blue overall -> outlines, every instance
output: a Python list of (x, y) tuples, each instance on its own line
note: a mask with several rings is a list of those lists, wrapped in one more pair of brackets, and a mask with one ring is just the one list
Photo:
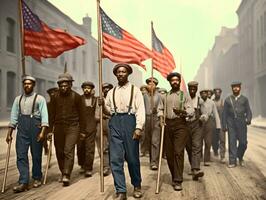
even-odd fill
[(139, 140), (133, 140), (133, 135), (136, 125), (136, 119), (135, 115), (126, 113), (116, 113), (118, 114), (113, 114), (109, 122), (110, 133), (109, 137), (110, 159), (110, 163), (112, 174), (114, 179), (114, 183), (117, 194), (118, 193), (126, 192), (126, 184), (124, 170), (124, 160), (126, 160), (128, 164), (128, 168), (131, 179), (131, 184), (135, 187), (141, 186), (140, 160), (139, 159)]
[[(28, 154), (29, 146), (31, 151), (32, 159), (32, 178), (35, 180), (41, 180), (42, 176), (41, 168), (42, 166), (42, 142), (37, 142), (37, 137), (41, 130), (41, 120), (36, 118), (31, 115), (25, 115), (21, 114), (21, 109), (19, 112), (17, 131), (16, 142), (17, 165), (17, 167), (20, 175), (19, 178), (19, 183), (22, 184), (28, 184), (29, 182), (29, 165)], [(34, 107), (34, 102), (33, 104), (33, 109)]]

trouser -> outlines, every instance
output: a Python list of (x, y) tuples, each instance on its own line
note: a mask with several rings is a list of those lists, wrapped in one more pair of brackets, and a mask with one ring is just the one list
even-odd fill
[(204, 162), (210, 162), (210, 150), (212, 142), (212, 136), (213, 124), (211, 119), (209, 118), (207, 121), (202, 124), (202, 137), (204, 144), (204, 154), (203, 152), (204, 159), (203, 157)]
[(59, 168), (62, 174), (67, 175), (71, 175), (72, 169), (73, 169), (75, 153), (75, 146), (77, 143), (79, 136), (79, 128), (78, 124), (73, 124), (75, 125), (69, 124), (57, 124), (55, 125), (54, 136), (54, 141), (56, 153), (57, 160), (58, 162)]
[(32, 118), (28, 115), (19, 115), (18, 120), (18, 130), (16, 138), (16, 145), (17, 163), (17, 167), (19, 171), (19, 183), (22, 184), (28, 184), (29, 182), (29, 168), (28, 151), (30, 147), (30, 149), (32, 157), (32, 178), (36, 180), (41, 180), (42, 178), (42, 173), (41, 169), (42, 165), (42, 142), (37, 142), (37, 137), (41, 130), (40, 126), (41, 122), (37, 119), (33, 117)]
[[(109, 148), (108, 137), (109, 133), (108, 135), (109, 130), (108, 127), (103, 127), (103, 167), (106, 168), (110, 168), (109, 159)], [(100, 125), (99, 122), (97, 126), (96, 143), (99, 155), (99, 157), (101, 153), (100, 144)], [(108, 125), (107, 123), (103, 123), (103, 126)]]
[(110, 134), (109, 140), (110, 150), (110, 165), (114, 181), (115, 188), (117, 193), (122, 192), (126, 192), (126, 186), (124, 170), (124, 160), (126, 160), (128, 164), (128, 168), (131, 179), (131, 184), (135, 187), (141, 186), (140, 160), (139, 159), (139, 140), (133, 140), (133, 135), (136, 125), (136, 120), (135, 115), (130, 115), (126, 113), (121, 114), (114, 114), (111, 118), (109, 122)]
[[(244, 119), (230, 119), (227, 121), (228, 129), (228, 134), (229, 154), (229, 164), (236, 164), (236, 159), (242, 160), (245, 152), (247, 148), (247, 142), (248, 144), (247, 137), (247, 128), (246, 123)], [(237, 143), (238, 140), (238, 145)]]
[(158, 166), (159, 161), (160, 143), (160, 131), (159, 118), (155, 115), (153, 115), (153, 121), (151, 123), (151, 119), (152, 117), (150, 115), (146, 115), (145, 132), (145, 136), (148, 146), (150, 158), (150, 164), (151, 166), (154, 165)]
[(149, 153), (149, 149), (146, 135), (145, 131), (146, 133), (145, 129), (146, 123), (145, 124), (143, 132), (142, 130), (142, 135), (140, 141), (141, 148), (141, 152), (144, 156), (148, 151)]
[(191, 167), (192, 171), (194, 169), (199, 170), (200, 168), (201, 155), (202, 145), (202, 132), (199, 120), (195, 120), (193, 121), (188, 123), (188, 125), (190, 129), (188, 141), (186, 147), (186, 148), (188, 155), (189, 160)]
[(172, 177), (172, 181), (175, 182), (179, 182), (179, 183), (183, 182), (184, 157), (184, 149), (186, 145), (188, 137), (189, 137), (189, 132), (185, 119), (175, 118), (177, 119), (166, 119), (165, 134), (164, 146), (166, 153), (167, 161)]
[(91, 171), (93, 170), (93, 166), (95, 153), (95, 148), (96, 130), (95, 132), (89, 133), (86, 138), (82, 139), (84, 140), (79, 140), (77, 146), (78, 164), (86, 170)]
[(218, 153), (218, 149), (219, 151), (221, 159), (222, 158), (226, 157), (225, 156), (225, 140), (226, 140), (225, 136), (225, 132), (219, 129), (214, 128), (216, 129), (213, 130), (212, 141), (212, 146), (214, 153)]

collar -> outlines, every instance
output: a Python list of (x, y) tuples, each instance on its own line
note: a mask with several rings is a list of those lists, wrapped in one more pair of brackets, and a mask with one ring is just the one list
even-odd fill
[(170, 92), (168, 93), (172, 94), (177, 93), (175, 94), (180, 94), (181, 90), (176, 91), (170, 90)]
[(118, 85), (117, 87), (118, 89), (122, 88), (126, 89), (127, 87), (131, 86), (131, 83), (129, 81), (124, 85), (122, 86)]
[(29, 94), (25, 94), (24, 92), (23, 96), (28, 97), (35, 95), (36, 94), (33, 90), (33, 92)]

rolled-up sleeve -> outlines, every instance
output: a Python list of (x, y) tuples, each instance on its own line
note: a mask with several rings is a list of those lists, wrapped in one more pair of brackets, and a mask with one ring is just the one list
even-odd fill
[(44, 126), (49, 127), (48, 114), (47, 104), (45, 98), (41, 96), (40, 98), (39, 107), (41, 118), (41, 126)]
[(141, 92), (138, 88), (136, 91), (135, 104), (136, 114), (135, 112), (136, 118), (136, 128), (141, 129), (143, 129), (143, 127), (145, 123), (145, 107), (142, 93)]
[(12, 106), (11, 113), (10, 122), (8, 126), (13, 128), (15, 129), (18, 123), (19, 107), (19, 97), (16, 97), (14, 101)]

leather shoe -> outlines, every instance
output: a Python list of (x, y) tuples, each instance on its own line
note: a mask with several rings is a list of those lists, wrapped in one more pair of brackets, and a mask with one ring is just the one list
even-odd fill
[(127, 196), (126, 193), (117, 193), (116, 195), (116, 199), (121, 200), (127, 200)]
[(33, 185), (34, 188), (37, 188), (41, 186), (42, 184), (43, 183), (39, 180), (34, 180)]
[(208, 162), (204, 162), (204, 166), (210, 166), (210, 163)]
[(173, 186), (174, 190), (177, 191), (181, 191), (182, 189), (182, 183), (175, 183)]
[(28, 190), (28, 184), (20, 184), (17, 186), (13, 187), (13, 189), (14, 193), (18, 193), (23, 192)]
[(158, 170), (158, 167), (156, 165), (152, 165), (151, 168), (151, 170), (155, 170), (153, 171)]
[(136, 198), (141, 198), (143, 195), (141, 189), (141, 187), (136, 187), (134, 188), (133, 197)]
[(92, 177), (92, 171), (88, 170), (86, 170), (85, 173), (85, 177)]
[(70, 177), (67, 175), (63, 175), (62, 182), (63, 182), (63, 186), (69, 186), (70, 182)]
[(236, 166), (236, 164), (230, 164), (229, 163), (228, 168), (235, 168)]
[(199, 170), (193, 170), (193, 173), (192, 178), (194, 181), (198, 181), (199, 178), (204, 176), (204, 172), (203, 172)]

